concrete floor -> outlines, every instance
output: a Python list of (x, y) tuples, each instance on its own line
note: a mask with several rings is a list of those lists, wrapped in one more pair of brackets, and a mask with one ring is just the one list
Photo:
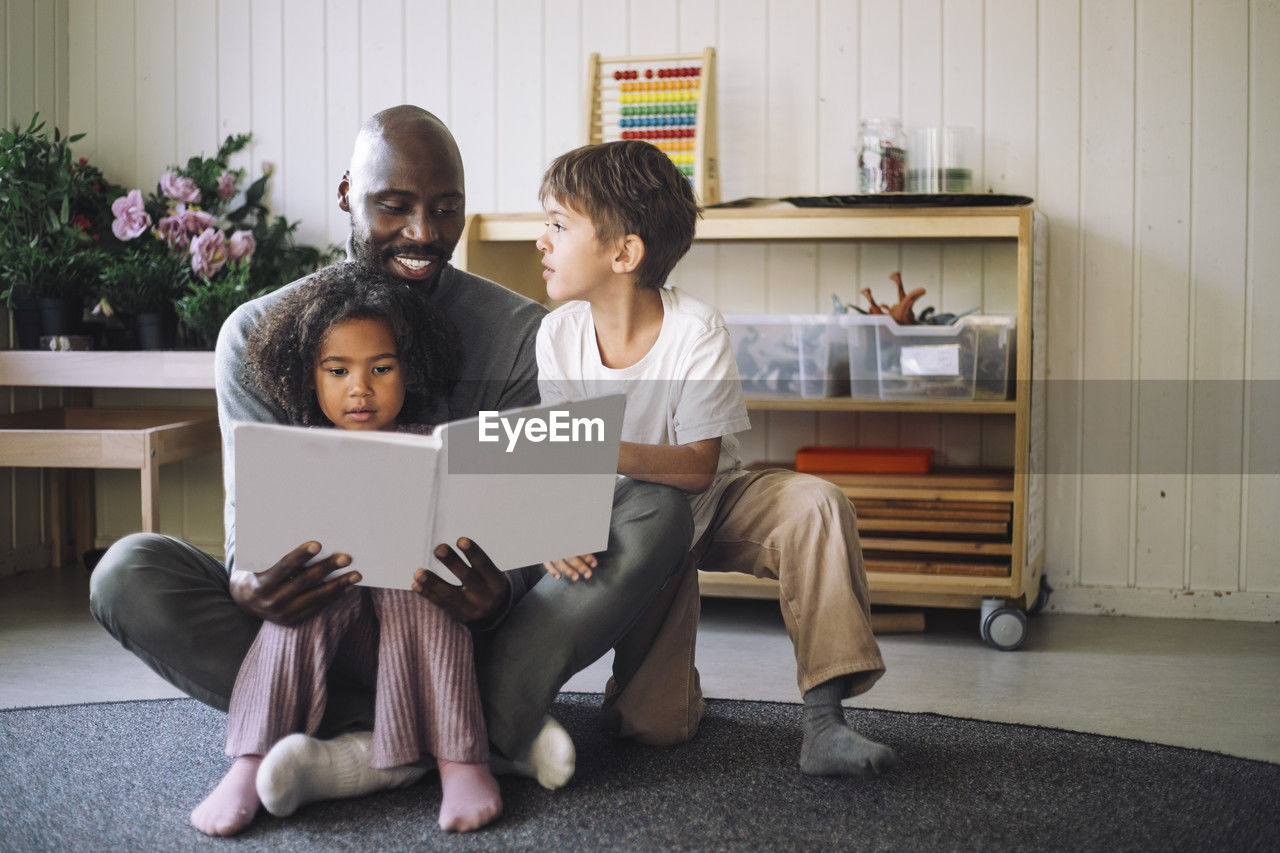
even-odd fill
[[(943, 714), (968, 718), (1056, 727), (1208, 750), (1280, 763), (1280, 624), (1044, 614), (1032, 619), (1029, 638), (1019, 651), (1008, 653), (988, 649), (978, 636), (976, 611), (928, 610), (924, 634), (885, 635), (880, 640), (888, 671), (873, 690), (850, 703), (857, 707)], [(87, 610), (87, 577), (82, 571), (33, 573), (0, 579), (0, 708), (171, 697), (182, 695), (118, 646), (90, 617)], [(706, 599), (699, 639), (698, 662), (706, 697), (798, 702), (792, 653), (777, 607), (772, 602)], [(608, 657), (573, 678), (566, 690), (601, 691), (608, 672)]]

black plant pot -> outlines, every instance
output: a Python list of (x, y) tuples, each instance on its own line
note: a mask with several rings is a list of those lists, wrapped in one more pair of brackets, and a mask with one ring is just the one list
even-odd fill
[(38, 299), (41, 321), (41, 335), (52, 336), (78, 334), (81, 320), (82, 304), (79, 298), (50, 298), (42, 297)]
[(137, 315), (136, 324), (139, 348), (143, 350), (153, 350), (172, 349), (175, 341), (177, 321), (176, 315), (171, 312), (144, 312)]
[(16, 297), (12, 309), (14, 320), (16, 341), (15, 345), (17, 349), (33, 350), (38, 348), (42, 325), (40, 308), (36, 299), (32, 297)]

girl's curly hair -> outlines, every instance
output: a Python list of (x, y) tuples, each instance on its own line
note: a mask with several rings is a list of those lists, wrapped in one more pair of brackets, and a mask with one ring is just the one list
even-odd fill
[(314, 272), (268, 309), (247, 338), (244, 359), (245, 377), (271, 401), (285, 411), (291, 422), (307, 425), (332, 425), (322, 412), (315, 395), (313, 373), (318, 349), (331, 328), (348, 319), (382, 318), (389, 322), (404, 375), (406, 396), (401, 414), (422, 410), (433, 396), (447, 394), (455, 382), (462, 356), (458, 333), (446, 315), (418, 291), (378, 267), (358, 262), (341, 262)]

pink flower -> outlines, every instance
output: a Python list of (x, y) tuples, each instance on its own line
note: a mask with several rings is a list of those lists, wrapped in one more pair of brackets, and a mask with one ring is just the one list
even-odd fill
[(228, 201), (235, 196), (237, 179), (235, 174), (225, 170), (218, 179), (217, 194), (221, 201)]
[(160, 178), (160, 187), (165, 196), (178, 202), (191, 203), (198, 203), (201, 197), (199, 189), (192, 179), (175, 175), (171, 172), (166, 171)]
[(192, 236), (200, 233), (214, 224), (214, 217), (206, 212), (188, 208), (184, 203), (172, 206), (170, 216), (162, 218), (157, 225), (157, 230), (170, 246), (187, 247)]
[(245, 230), (234, 231), (229, 239), (227, 249), (228, 261), (233, 263), (243, 259), (247, 261), (251, 258), (256, 248), (256, 242), (252, 232)]
[(217, 274), (227, 262), (226, 241), (225, 235), (220, 231), (214, 228), (208, 228), (191, 240), (190, 249), (192, 257), (191, 265), (194, 272), (207, 278)]
[(184, 229), (189, 235), (199, 234), (214, 224), (214, 217), (210, 214), (201, 210), (191, 209), (179, 206), (176, 216)]
[(187, 248), (190, 238), (177, 215), (162, 218), (157, 224), (156, 230), (171, 248), (175, 246)]
[(112, 231), (119, 240), (130, 240), (140, 235), (150, 227), (152, 220), (146, 212), (140, 190), (134, 188), (126, 195), (115, 200), (112, 204), (112, 212), (115, 218), (112, 224)]

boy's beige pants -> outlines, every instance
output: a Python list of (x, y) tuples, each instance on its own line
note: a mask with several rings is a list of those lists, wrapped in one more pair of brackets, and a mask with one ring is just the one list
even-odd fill
[(654, 745), (684, 742), (696, 733), (704, 708), (694, 657), (700, 602), (696, 570), (741, 572), (776, 579), (780, 584), (780, 606), (797, 659), (797, 679), (800, 693), (838, 676), (852, 675), (845, 698), (867, 691), (885, 670), (870, 624), (869, 594), (853, 506), (838, 487), (818, 478), (780, 468), (750, 472), (729, 483), (706, 534), (696, 543), (684, 568), (667, 585), (615, 649), (613, 676), (607, 685), (604, 706), (606, 724), (614, 734)]

